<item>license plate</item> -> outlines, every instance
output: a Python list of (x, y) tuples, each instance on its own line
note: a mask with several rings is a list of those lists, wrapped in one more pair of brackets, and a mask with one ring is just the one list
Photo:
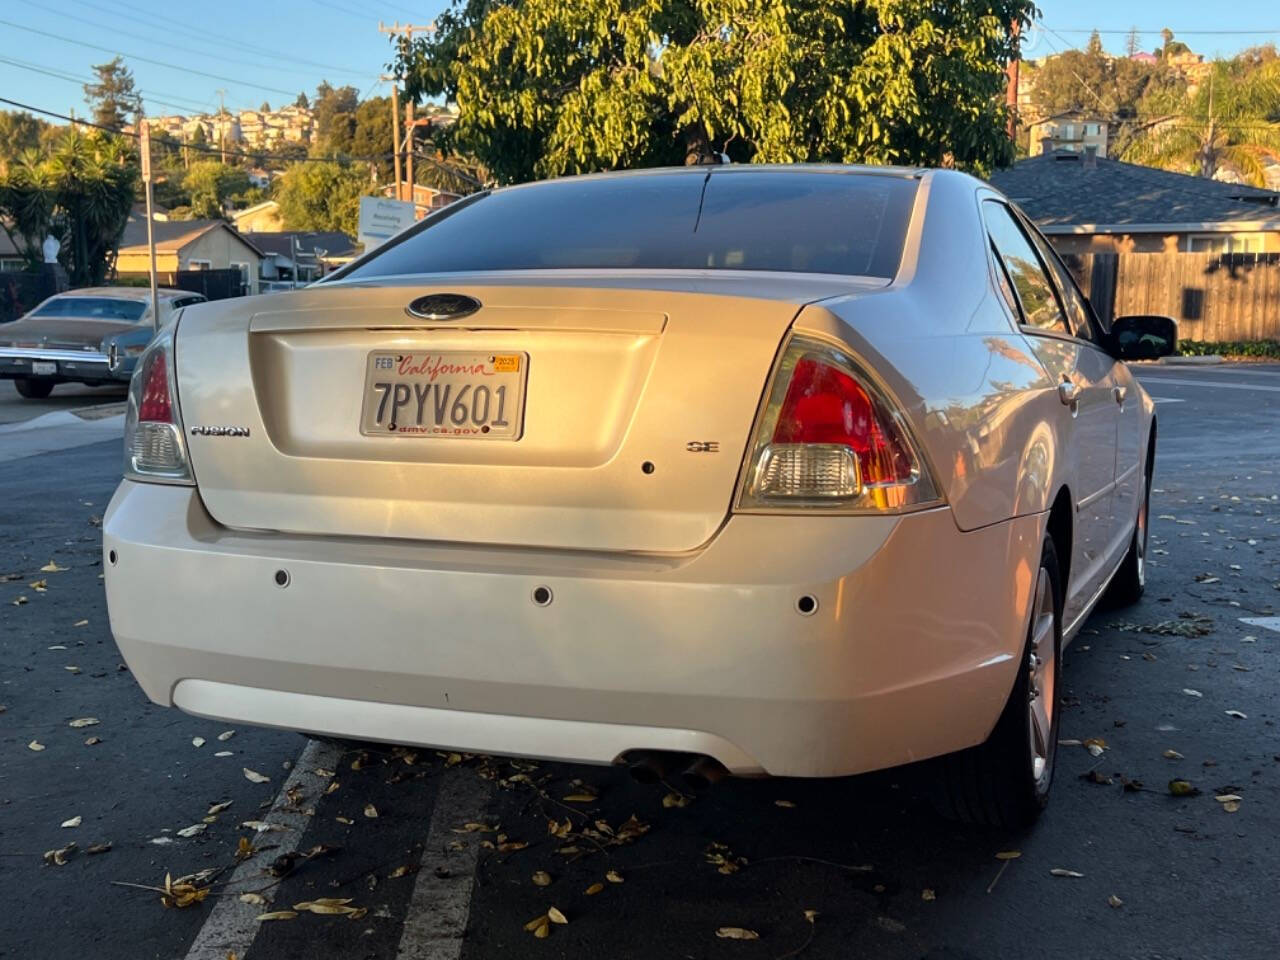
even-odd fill
[(57, 374), (57, 363), (50, 361), (33, 361), (31, 366), (33, 375), (49, 376)]
[(374, 351), (368, 355), (360, 429), (365, 436), (398, 437), (426, 437), (485, 440), (517, 440), (521, 437), (528, 355), (524, 353), (427, 352)]

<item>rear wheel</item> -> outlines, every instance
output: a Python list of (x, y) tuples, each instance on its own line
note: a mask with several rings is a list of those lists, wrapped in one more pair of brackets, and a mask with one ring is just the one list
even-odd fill
[(17, 392), (23, 397), (29, 399), (43, 399), (49, 396), (54, 386), (53, 380), (25, 378), (18, 378), (13, 381)]
[(1010, 697), (988, 740), (981, 745), (939, 759), (934, 804), (944, 817), (973, 823), (1007, 828), (1031, 825), (1046, 806), (1055, 766), (1058, 725), (1058, 681), (1061, 659), (1061, 595), (1058, 564), (1052, 540), (1045, 541), (1035, 584), (1031, 620), (1021, 662)]
[(1145, 591), (1145, 561), (1148, 545), (1149, 507), (1151, 479), (1151, 457), (1149, 456), (1142, 480), (1142, 498), (1129, 548), (1108, 589), (1106, 600), (1113, 606), (1129, 605), (1137, 602)]

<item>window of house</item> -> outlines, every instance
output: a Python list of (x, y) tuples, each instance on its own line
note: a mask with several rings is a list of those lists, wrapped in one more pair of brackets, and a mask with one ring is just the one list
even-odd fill
[(1007, 207), (998, 201), (985, 201), (982, 206), (985, 220), (991, 241), (1007, 271), (1021, 309), (1023, 324), (1047, 332), (1069, 334), (1067, 322), (1052, 283), (1032, 244)]
[(193, 270), (208, 270), (212, 269), (212, 261), (205, 259), (190, 259), (188, 262), (188, 269)]
[(1263, 250), (1261, 234), (1203, 234), (1201, 235), (1188, 235), (1186, 242), (1187, 252), (1199, 252), (1220, 254), (1235, 253), (1256, 253)]

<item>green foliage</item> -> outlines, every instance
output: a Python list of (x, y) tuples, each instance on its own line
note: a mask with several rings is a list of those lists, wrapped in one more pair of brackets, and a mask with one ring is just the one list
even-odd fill
[(1069, 112), (1083, 112), (1107, 118), (1137, 117), (1143, 97), (1168, 89), (1180, 92), (1186, 84), (1177, 73), (1164, 64), (1148, 64), (1124, 58), (1113, 58), (1106, 55), (1100, 44), (1091, 42), (1087, 51), (1071, 50), (1049, 58), (1035, 71), (1032, 104), (1039, 118)]
[(24, 152), (40, 148), (41, 134), (50, 126), (42, 120), (26, 112), (0, 112), (0, 170), (10, 163), (18, 159)]
[(117, 131), (131, 120), (142, 116), (142, 103), (140, 94), (136, 91), (132, 72), (125, 66), (121, 57), (117, 56), (110, 62), (93, 66), (98, 81), (83, 86), (86, 101), (91, 108), (94, 122)]
[(1193, 356), (1220, 355), (1226, 357), (1272, 358), (1280, 359), (1280, 341), (1273, 340), (1220, 342), (1204, 341), (1178, 340), (1177, 355)]
[(291, 166), (274, 185), (274, 198), (280, 205), (280, 214), (285, 230), (341, 231), (355, 236), (358, 223), (359, 197), (376, 193), (366, 167), (331, 161), (311, 161)]
[(250, 185), (246, 172), (239, 168), (213, 160), (193, 162), (183, 181), (183, 186), (190, 198), (190, 205), (193, 218), (198, 219), (218, 218), (223, 216), (227, 203), (233, 195), (247, 191)]
[(1225, 167), (1257, 186), (1264, 186), (1266, 162), (1280, 158), (1280, 60), (1273, 59), (1241, 59), (1214, 62), (1211, 73), (1194, 91), (1168, 92), (1144, 104), (1144, 118), (1131, 142), (1123, 149), (1123, 160), (1211, 177)]
[(74, 286), (102, 283), (131, 209), (139, 173), (136, 150), (131, 142), (96, 131), (86, 134), (71, 127), (50, 151), (29, 150), (0, 177), (0, 223), (20, 250), (36, 265), (42, 259), (40, 251), (45, 236), (54, 235), (63, 244), (59, 256)]
[(317, 88), (312, 104), (316, 140), (321, 144), (326, 144), (333, 134), (337, 118), (344, 114), (354, 114), (358, 107), (358, 91), (353, 86), (334, 87), (323, 80)]
[(701, 161), (723, 151), (735, 160), (759, 162), (821, 161), (920, 164), (952, 164), (981, 171), (1010, 161), (1013, 149), (1004, 133), (1004, 66), (1013, 51), (1010, 23), (1027, 24), (1035, 6), (1028, 0), (981, 0), (944, 4), (931, 0), (679, 0), (514, 0), (455, 0), (453, 8), (437, 18), (435, 34), (399, 46), (398, 65), (409, 97), (443, 96), (457, 103), (461, 115), (441, 146), (469, 150), (502, 182), (595, 170)]
[(392, 148), (393, 142), (392, 105), (389, 97), (375, 97), (361, 102), (354, 110), (335, 113), (328, 124), (327, 137), (317, 145), (324, 155), (342, 157), (375, 157), (382, 158), (376, 163), (380, 180), (392, 180)]

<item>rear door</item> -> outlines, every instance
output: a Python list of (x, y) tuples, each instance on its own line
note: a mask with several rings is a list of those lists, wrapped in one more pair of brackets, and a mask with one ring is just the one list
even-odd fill
[(1064, 624), (1071, 624), (1099, 589), (1112, 566), (1108, 565), (1116, 451), (1117, 409), (1113, 396), (1112, 358), (1085, 339), (1074, 336), (1058, 290), (1035, 246), (1011, 209), (1001, 201), (984, 200), (983, 211), (990, 238), (1008, 280), (1006, 295), (1013, 295), (1022, 330), (1036, 355), (1057, 385), (1055, 392), (1062, 406), (1059, 417), (1060, 435), (1065, 441), (1076, 514), (1070, 578), (1066, 592)]

